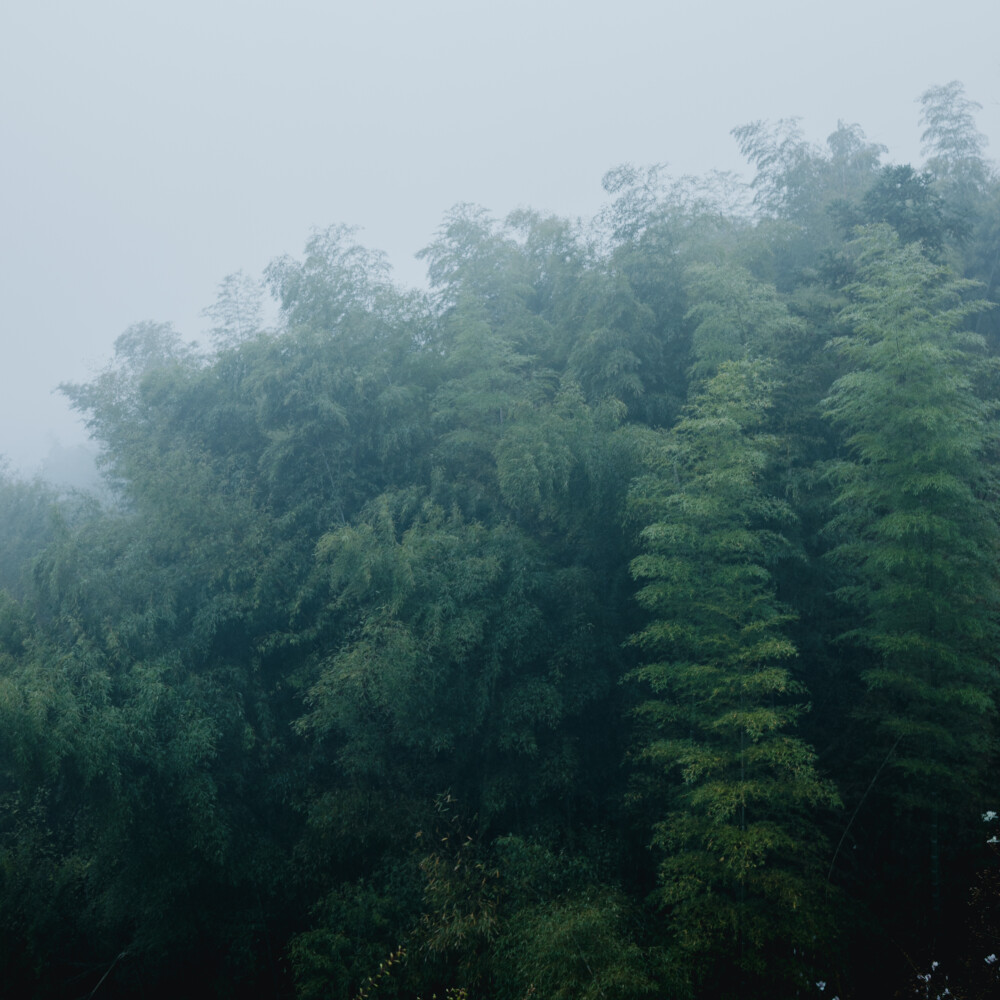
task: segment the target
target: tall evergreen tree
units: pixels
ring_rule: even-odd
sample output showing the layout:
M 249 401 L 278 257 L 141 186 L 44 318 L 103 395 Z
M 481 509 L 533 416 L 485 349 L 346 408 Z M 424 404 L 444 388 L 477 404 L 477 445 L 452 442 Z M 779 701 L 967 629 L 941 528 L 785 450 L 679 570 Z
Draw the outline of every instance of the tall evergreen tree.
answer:
M 995 476 L 989 458 L 995 445 L 994 402 L 983 397 L 984 367 L 981 339 L 961 329 L 969 313 L 980 307 L 960 301 L 968 287 L 926 257 L 918 243 L 904 244 L 887 225 L 869 227 L 849 247 L 857 280 L 847 289 L 851 302 L 841 315 L 848 333 L 834 343 L 851 369 L 836 382 L 825 406 L 828 417 L 842 433 L 845 457 L 833 467 L 838 512 L 832 526 L 838 543 L 831 555 L 851 577 L 840 593 L 859 611 L 858 626 L 847 636 L 866 656 L 862 677 L 869 692 L 863 710 L 876 743 L 873 759 L 889 760 L 881 781 L 894 804 L 898 822 L 920 833 L 930 912 L 938 909 L 944 830 L 977 810 L 972 790 L 982 787 L 996 719 L 997 547 Z
M 784 503 L 769 495 L 763 481 L 774 443 L 761 430 L 771 390 L 761 362 L 726 362 L 700 392 L 634 492 L 634 511 L 647 524 L 642 533 L 645 552 L 632 562 L 633 575 L 643 583 L 638 598 L 653 618 L 634 640 L 652 660 L 634 673 L 652 692 L 639 709 L 640 757 L 664 777 L 665 814 L 655 826 L 654 844 L 665 851 L 659 872 L 659 900 L 669 907 L 674 954 L 678 963 L 689 963 L 696 984 L 713 996 L 773 995 L 774 988 L 803 982 L 823 914 L 822 840 L 809 813 L 837 801 L 833 788 L 817 776 L 812 749 L 790 731 L 804 707 L 804 688 L 790 668 L 796 652 L 786 633 L 789 615 L 776 599 L 769 568 L 786 547 L 779 528 L 792 515 Z

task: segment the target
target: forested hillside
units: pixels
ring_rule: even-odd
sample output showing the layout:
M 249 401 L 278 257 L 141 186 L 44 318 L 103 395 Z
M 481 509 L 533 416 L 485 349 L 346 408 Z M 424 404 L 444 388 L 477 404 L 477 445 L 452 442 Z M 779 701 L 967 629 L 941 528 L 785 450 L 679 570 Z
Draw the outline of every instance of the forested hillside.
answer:
M 605 176 L 606 210 L 587 224 L 519 210 L 501 221 L 473 205 L 454 208 L 424 252 L 429 292 L 397 288 L 384 259 L 341 227 L 314 233 L 300 258 L 275 259 L 260 284 L 238 274 L 221 283 L 209 344 L 187 343 L 169 324 L 137 323 L 117 338 L 113 360 L 91 382 L 62 386 L 99 445 L 108 492 L 99 498 L 5 476 L 0 486 L 0 993 L 13 998 L 217 996 L 352 1000 L 695 1000 L 952 996 L 969 1000 L 1000 994 L 1000 783 L 997 772 L 1000 563 L 1000 179 L 960 84 L 931 88 L 920 101 L 925 163 L 897 164 L 856 125 L 841 124 L 822 146 L 806 140 L 795 122 L 753 123 L 733 131 L 755 177 L 749 189 L 728 175 L 684 180 L 624 166 Z M 281 308 L 276 326 L 263 323 L 262 290 Z

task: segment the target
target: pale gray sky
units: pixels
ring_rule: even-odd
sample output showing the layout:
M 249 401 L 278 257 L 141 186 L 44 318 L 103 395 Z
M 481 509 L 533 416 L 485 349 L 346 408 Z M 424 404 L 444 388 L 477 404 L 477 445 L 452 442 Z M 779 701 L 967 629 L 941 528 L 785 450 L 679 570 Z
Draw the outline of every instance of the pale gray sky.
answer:
M 602 206 L 601 176 L 619 162 L 667 162 L 675 174 L 743 168 L 728 130 L 753 119 L 801 116 L 808 136 L 821 142 L 842 118 L 889 146 L 892 160 L 919 162 L 918 96 L 929 86 L 958 78 L 984 107 L 978 122 L 1000 157 L 1000 8 L 994 0 L 843 0 L 831 5 L 789 0 L 618 0 L 614 3 L 588 0 L 369 0 L 368 4 L 312 0 L 3 0 L 0 10 L 0 451 L 29 468 L 54 437 L 69 445 L 85 435 L 52 388 L 60 381 L 84 379 L 107 359 L 117 334 L 137 320 L 172 321 L 188 340 L 201 337 L 218 281 L 238 268 L 256 274 L 276 255 L 299 252 L 312 228 L 342 222 L 362 226 L 362 241 L 388 252 L 402 283 L 419 282 L 423 271 L 412 255 L 432 238 L 447 208 L 459 201 L 477 202 L 502 215 L 520 205 L 571 216 L 590 216 Z

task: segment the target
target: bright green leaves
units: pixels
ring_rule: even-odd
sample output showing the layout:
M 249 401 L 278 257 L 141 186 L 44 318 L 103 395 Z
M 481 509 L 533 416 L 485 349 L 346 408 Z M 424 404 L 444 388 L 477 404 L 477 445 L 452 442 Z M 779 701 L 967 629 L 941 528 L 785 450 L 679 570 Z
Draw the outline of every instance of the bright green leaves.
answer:
M 641 535 L 646 552 L 632 560 L 632 574 L 643 583 L 637 597 L 652 619 L 633 640 L 651 660 L 633 672 L 655 695 L 638 706 L 639 756 L 671 782 L 661 786 L 667 816 L 656 825 L 655 843 L 668 851 L 660 866 L 660 899 L 670 907 L 674 943 L 697 963 L 733 941 L 729 967 L 745 975 L 764 976 L 767 954 L 775 961 L 784 944 L 807 948 L 822 916 L 818 853 L 821 841 L 807 811 L 836 803 L 835 792 L 815 774 L 813 750 L 788 732 L 802 708 L 802 685 L 790 673 L 795 650 L 784 631 L 791 617 L 775 598 L 769 569 L 788 549 L 779 530 L 792 512 L 769 492 L 766 483 L 775 443 L 762 431 L 770 404 L 770 386 L 763 364 L 726 361 L 688 408 L 684 417 L 652 459 L 653 472 L 633 488 L 633 512 L 647 524 Z M 726 991 L 725 973 L 697 965 L 702 982 Z

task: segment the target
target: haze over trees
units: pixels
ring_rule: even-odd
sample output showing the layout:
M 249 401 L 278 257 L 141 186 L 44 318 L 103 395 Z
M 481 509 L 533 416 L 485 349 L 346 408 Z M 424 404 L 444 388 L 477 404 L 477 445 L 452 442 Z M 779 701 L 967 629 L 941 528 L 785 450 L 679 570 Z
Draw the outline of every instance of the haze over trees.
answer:
M 733 131 L 756 175 L 749 190 L 729 176 L 678 180 L 625 165 L 606 175 L 607 208 L 589 225 L 521 210 L 500 221 L 474 205 L 456 206 L 424 252 L 430 291 L 397 288 L 385 260 L 340 226 L 314 233 L 300 258 L 275 259 L 260 284 L 240 273 L 222 280 L 206 347 L 187 342 L 168 324 L 139 322 L 119 336 L 109 365 L 90 382 L 62 386 L 99 445 L 107 492 L 94 495 L 4 476 L 0 482 L 0 962 L 9 997 L 170 996 L 528 1000 L 926 996 L 986 997 L 1000 987 L 1000 879 L 997 850 L 998 445 L 1000 181 L 961 85 L 951 82 L 921 96 L 924 165 L 895 164 L 852 123 L 816 146 L 793 122 L 751 123 Z M 281 310 L 275 327 L 262 320 L 264 290 Z

